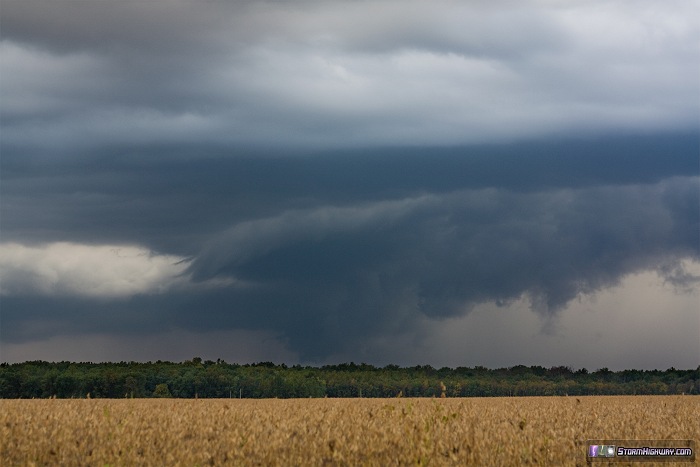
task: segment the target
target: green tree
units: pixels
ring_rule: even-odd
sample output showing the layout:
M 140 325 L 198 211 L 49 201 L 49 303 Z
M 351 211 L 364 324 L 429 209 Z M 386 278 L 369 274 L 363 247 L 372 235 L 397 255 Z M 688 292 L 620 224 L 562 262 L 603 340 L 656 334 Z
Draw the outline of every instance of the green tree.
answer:
M 168 398 L 172 397 L 167 384 L 163 383 L 159 384 L 158 383 L 153 393 L 154 398 L 155 397 L 162 398 Z

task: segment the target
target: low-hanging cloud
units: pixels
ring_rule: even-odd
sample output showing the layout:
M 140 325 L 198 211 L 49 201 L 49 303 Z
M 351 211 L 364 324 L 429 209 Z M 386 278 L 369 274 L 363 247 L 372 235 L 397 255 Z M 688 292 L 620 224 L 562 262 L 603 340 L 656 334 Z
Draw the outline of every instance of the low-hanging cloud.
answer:
M 163 243 L 187 246 L 187 255 L 154 255 L 147 248 L 101 247 L 62 243 L 39 247 L 4 244 L 2 254 L 3 294 L 3 340 L 16 343 L 58 335 L 112 333 L 130 335 L 168 332 L 175 329 L 204 333 L 220 330 L 265 331 L 280 337 L 302 361 L 319 361 L 330 355 L 351 355 L 385 336 L 410 335 L 427 320 L 457 319 L 483 303 L 503 306 L 526 299 L 546 327 L 574 300 L 614 287 L 631 274 L 655 269 L 683 294 L 696 290 L 695 277 L 686 267 L 687 261 L 699 261 L 700 181 L 696 175 L 668 177 L 651 183 L 595 184 L 518 189 L 494 186 L 429 192 L 396 199 L 360 200 L 338 204 L 320 203 L 318 197 L 306 208 L 280 205 L 281 211 L 253 219 L 236 213 L 228 227 L 216 229 L 221 223 L 203 222 L 204 231 L 186 230 Z M 113 234 L 94 229 L 92 238 Z
M 492 302 L 506 304 L 525 296 L 530 299 L 531 307 L 547 321 L 573 299 L 617 285 L 626 275 L 649 269 L 679 267 L 683 258 L 700 259 L 696 234 L 698 226 L 698 179 L 676 179 L 649 186 L 605 187 L 517 194 L 491 189 L 454 193 L 350 210 L 327 208 L 288 214 L 239 226 L 226 232 L 191 263 L 193 277 L 210 278 L 220 275 L 257 283 L 257 288 L 221 296 L 221 305 L 208 304 L 218 323 L 238 323 L 247 327 L 270 326 L 286 334 L 296 350 L 306 357 L 323 355 L 330 346 L 350 345 L 362 336 L 410 327 L 420 316 L 438 319 L 462 315 L 479 303 Z M 353 221 L 349 212 L 361 213 L 362 222 Z

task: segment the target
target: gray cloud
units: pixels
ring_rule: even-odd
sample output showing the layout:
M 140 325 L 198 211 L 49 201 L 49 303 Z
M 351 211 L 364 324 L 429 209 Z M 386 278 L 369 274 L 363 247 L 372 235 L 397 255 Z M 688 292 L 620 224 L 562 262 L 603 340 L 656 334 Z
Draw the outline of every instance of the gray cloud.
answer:
M 210 253 L 199 256 L 192 265 L 195 276 L 228 275 L 259 284 L 256 290 L 246 292 L 240 307 L 234 294 L 225 301 L 237 318 L 258 319 L 285 329 L 315 329 L 312 335 L 323 336 L 336 346 L 350 345 L 361 336 L 411 324 L 418 316 L 442 318 L 464 314 L 477 303 L 488 302 L 508 303 L 525 295 L 530 297 L 533 309 L 549 317 L 581 294 L 590 294 L 618 284 L 622 277 L 637 271 L 655 268 L 660 263 L 688 258 L 699 259 L 697 237 L 687 232 L 698 232 L 698 179 L 677 179 L 651 186 L 605 187 L 518 195 L 498 190 L 459 192 L 435 198 L 407 200 L 400 205 L 400 215 L 386 215 L 385 206 L 365 207 L 364 220 L 372 213 L 382 213 L 370 222 L 346 226 L 352 217 L 345 212 L 324 209 L 265 220 L 228 232 L 215 242 Z M 326 350 L 319 337 L 310 340 L 296 333 L 289 336 L 293 344 L 316 358 Z M 664 201 L 665 196 L 685 192 L 691 211 Z M 250 241 L 267 245 L 264 250 L 251 245 Z M 272 235 L 275 242 L 264 241 Z
M 8 146 L 3 147 L 0 213 L 3 220 L 3 240 L 24 243 L 71 241 L 107 244 L 140 244 L 162 253 L 190 256 L 200 253 L 203 239 L 245 221 L 278 216 L 288 210 L 351 206 L 473 189 L 494 188 L 518 192 L 606 185 L 654 183 L 673 176 L 697 176 L 697 133 L 673 133 L 665 135 L 634 135 L 596 139 L 446 148 L 387 148 L 324 152 L 255 150 L 237 147 L 218 147 L 207 144 L 175 146 L 169 145 L 107 147 L 70 154 L 57 147 L 54 151 L 36 151 Z M 680 193 L 675 203 L 684 203 L 690 198 Z
M 664 279 L 665 283 L 672 285 L 675 290 L 680 293 L 692 293 L 700 282 L 700 275 L 688 270 L 687 265 L 679 261 L 664 264 L 658 269 Z
M 84 332 L 127 332 L 135 326 L 142 332 L 170 327 L 206 332 L 216 329 L 270 330 L 281 335 L 304 360 L 321 359 L 331 350 L 342 353 L 372 337 L 407 332 L 425 318 L 440 320 L 463 315 L 478 304 L 490 302 L 505 305 L 526 297 L 546 322 L 576 298 L 616 286 L 626 275 L 650 269 L 678 270 L 682 259 L 700 260 L 700 252 L 696 234 L 699 228 L 700 197 L 698 177 L 681 177 L 650 184 L 610 185 L 517 192 L 500 188 L 467 189 L 390 201 L 366 202 L 344 207 L 330 206 L 286 210 L 278 215 L 238 222 L 201 244 L 188 271 L 195 281 L 215 281 L 224 286 L 200 289 L 192 287 L 164 295 L 142 295 L 106 306 L 92 300 L 76 298 L 63 302 L 19 295 L 3 299 L 4 333 L 13 340 L 37 337 L 24 310 L 32 307 L 41 323 L 44 309 L 62 324 L 51 328 L 74 332 L 76 324 Z
M 445 354 L 427 349 L 443 336 L 452 339 L 449 349 L 461 348 L 444 326 L 453 321 L 462 330 L 475 310 L 512 310 L 523 324 L 535 315 L 551 339 L 579 301 L 617 290 L 631 302 L 643 294 L 635 277 L 657 270 L 662 284 L 686 299 L 697 293 L 700 217 L 698 149 L 698 41 L 697 6 L 692 1 L 528 2 L 305 1 L 110 2 L 5 0 L 0 18 L 1 176 L 0 190 L 2 302 L 2 341 L 16 356 L 33 343 L 67 347 L 65 335 L 89 342 L 103 335 L 106 347 L 153 337 L 166 344 L 180 335 L 199 345 L 210 335 L 237 335 L 247 342 L 266 336 L 280 358 L 308 361 L 371 356 L 396 344 L 443 359 Z M 124 262 L 108 254 L 114 247 L 142 253 Z M 682 312 L 688 303 L 666 299 Z M 267 355 L 263 345 L 248 355 Z M 640 308 L 640 317 L 658 315 Z M 683 343 L 695 337 L 686 328 Z
M 597 133 L 622 129 L 694 128 L 698 119 L 697 98 L 697 25 L 691 21 L 695 5 L 684 0 L 661 6 L 653 2 L 586 3 L 557 6 L 541 2 L 517 3 L 505 8 L 476 3 L 366 2 L 169 2 L 166 8 L 161 2 L 52 2 L 28 0 L 4 2 L 2 24 L 3 93 L 8 103 L 3 108 L 4 141 L 50 147 L 162 141 L 177 143 L 206 140 L 211 142 L 292 145 L 452 144 L 555 135 L 572 131 Z

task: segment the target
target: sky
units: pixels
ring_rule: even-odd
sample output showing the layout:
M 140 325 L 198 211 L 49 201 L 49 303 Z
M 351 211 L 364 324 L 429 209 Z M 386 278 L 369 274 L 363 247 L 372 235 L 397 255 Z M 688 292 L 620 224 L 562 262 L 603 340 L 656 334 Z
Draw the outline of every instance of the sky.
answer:
M 700 6 L 692 0 L 371 1 L 2 0 L 0 18 L 0 361 L 140 361 L 202 359 L 320 365 L 352 361 L 377 364 L 508 367 L 522 364 L 594 369 L 691 369 L 700 366 L 700 59 Z

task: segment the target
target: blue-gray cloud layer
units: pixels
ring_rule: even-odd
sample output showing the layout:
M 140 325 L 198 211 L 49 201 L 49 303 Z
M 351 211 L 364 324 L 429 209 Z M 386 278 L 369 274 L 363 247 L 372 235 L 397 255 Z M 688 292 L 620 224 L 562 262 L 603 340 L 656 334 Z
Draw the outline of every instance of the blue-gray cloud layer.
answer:
M 203 331 L 218 329 L 262 329 L 278 331 L 304 359 L 319 359 L 330 352 L 346 351 L 366 337 L 406 331 L 424 316 L 437 319 L 464 314 L 481 302 L 507 303 L 526 294 L 543 318 L 553 315 L 575 297 L 616 285 L 627 274 L 656 268 L 672 280 L 683 281 L 680 259 L 699 259 L 700 204 L 696 134 L 608 137 L 602 140 L 478 147 L 376 150 L 291 155 L 222 153 L 222 149 L 121 149 L 122 153 L 68 157 L 57 166 L 51 159 L 9 152 L 3 160 L 3 236 L 6 241 L 43 242 L 60 240 L 102 244 L 137 243 L 158 252 L 174 253 L 191 259 L 186 273 L 193 283 L 218 280 L 222 287 L 172 289 L 168 293 L 109 300 L 91 298 L 22 296 L 21 292 L 3 299 L 3 338 L 20 341 L 57 332 L 153 332 L 172 327 Z M 37 326 L 45 319 L 52 325 Z
M 2 341 L 20 343 L 74 334 L 153 335 L 161 331 L 259 330 L 279 335 L 302 360 L 320 361 L 329 355 L 351 355 L 368 340 L 405 334 L 426 321 L 465 315 L 480 302 L 507 304 L 526 296 L 546 323 L 576 297 L 612 287 L 630 274 L 653 269 L 684 294 L 696 287 L 697 277 L 684 268 L 684 260 L 700 260 L 698 38 L 695 2 L 516 2 L 496 6 L 481 2 L 227 1 L 117 2 L 5 0 L 0 19 L 1 98 L 0 178 Z M 116 260 L 131 245 L 130 258 Z

